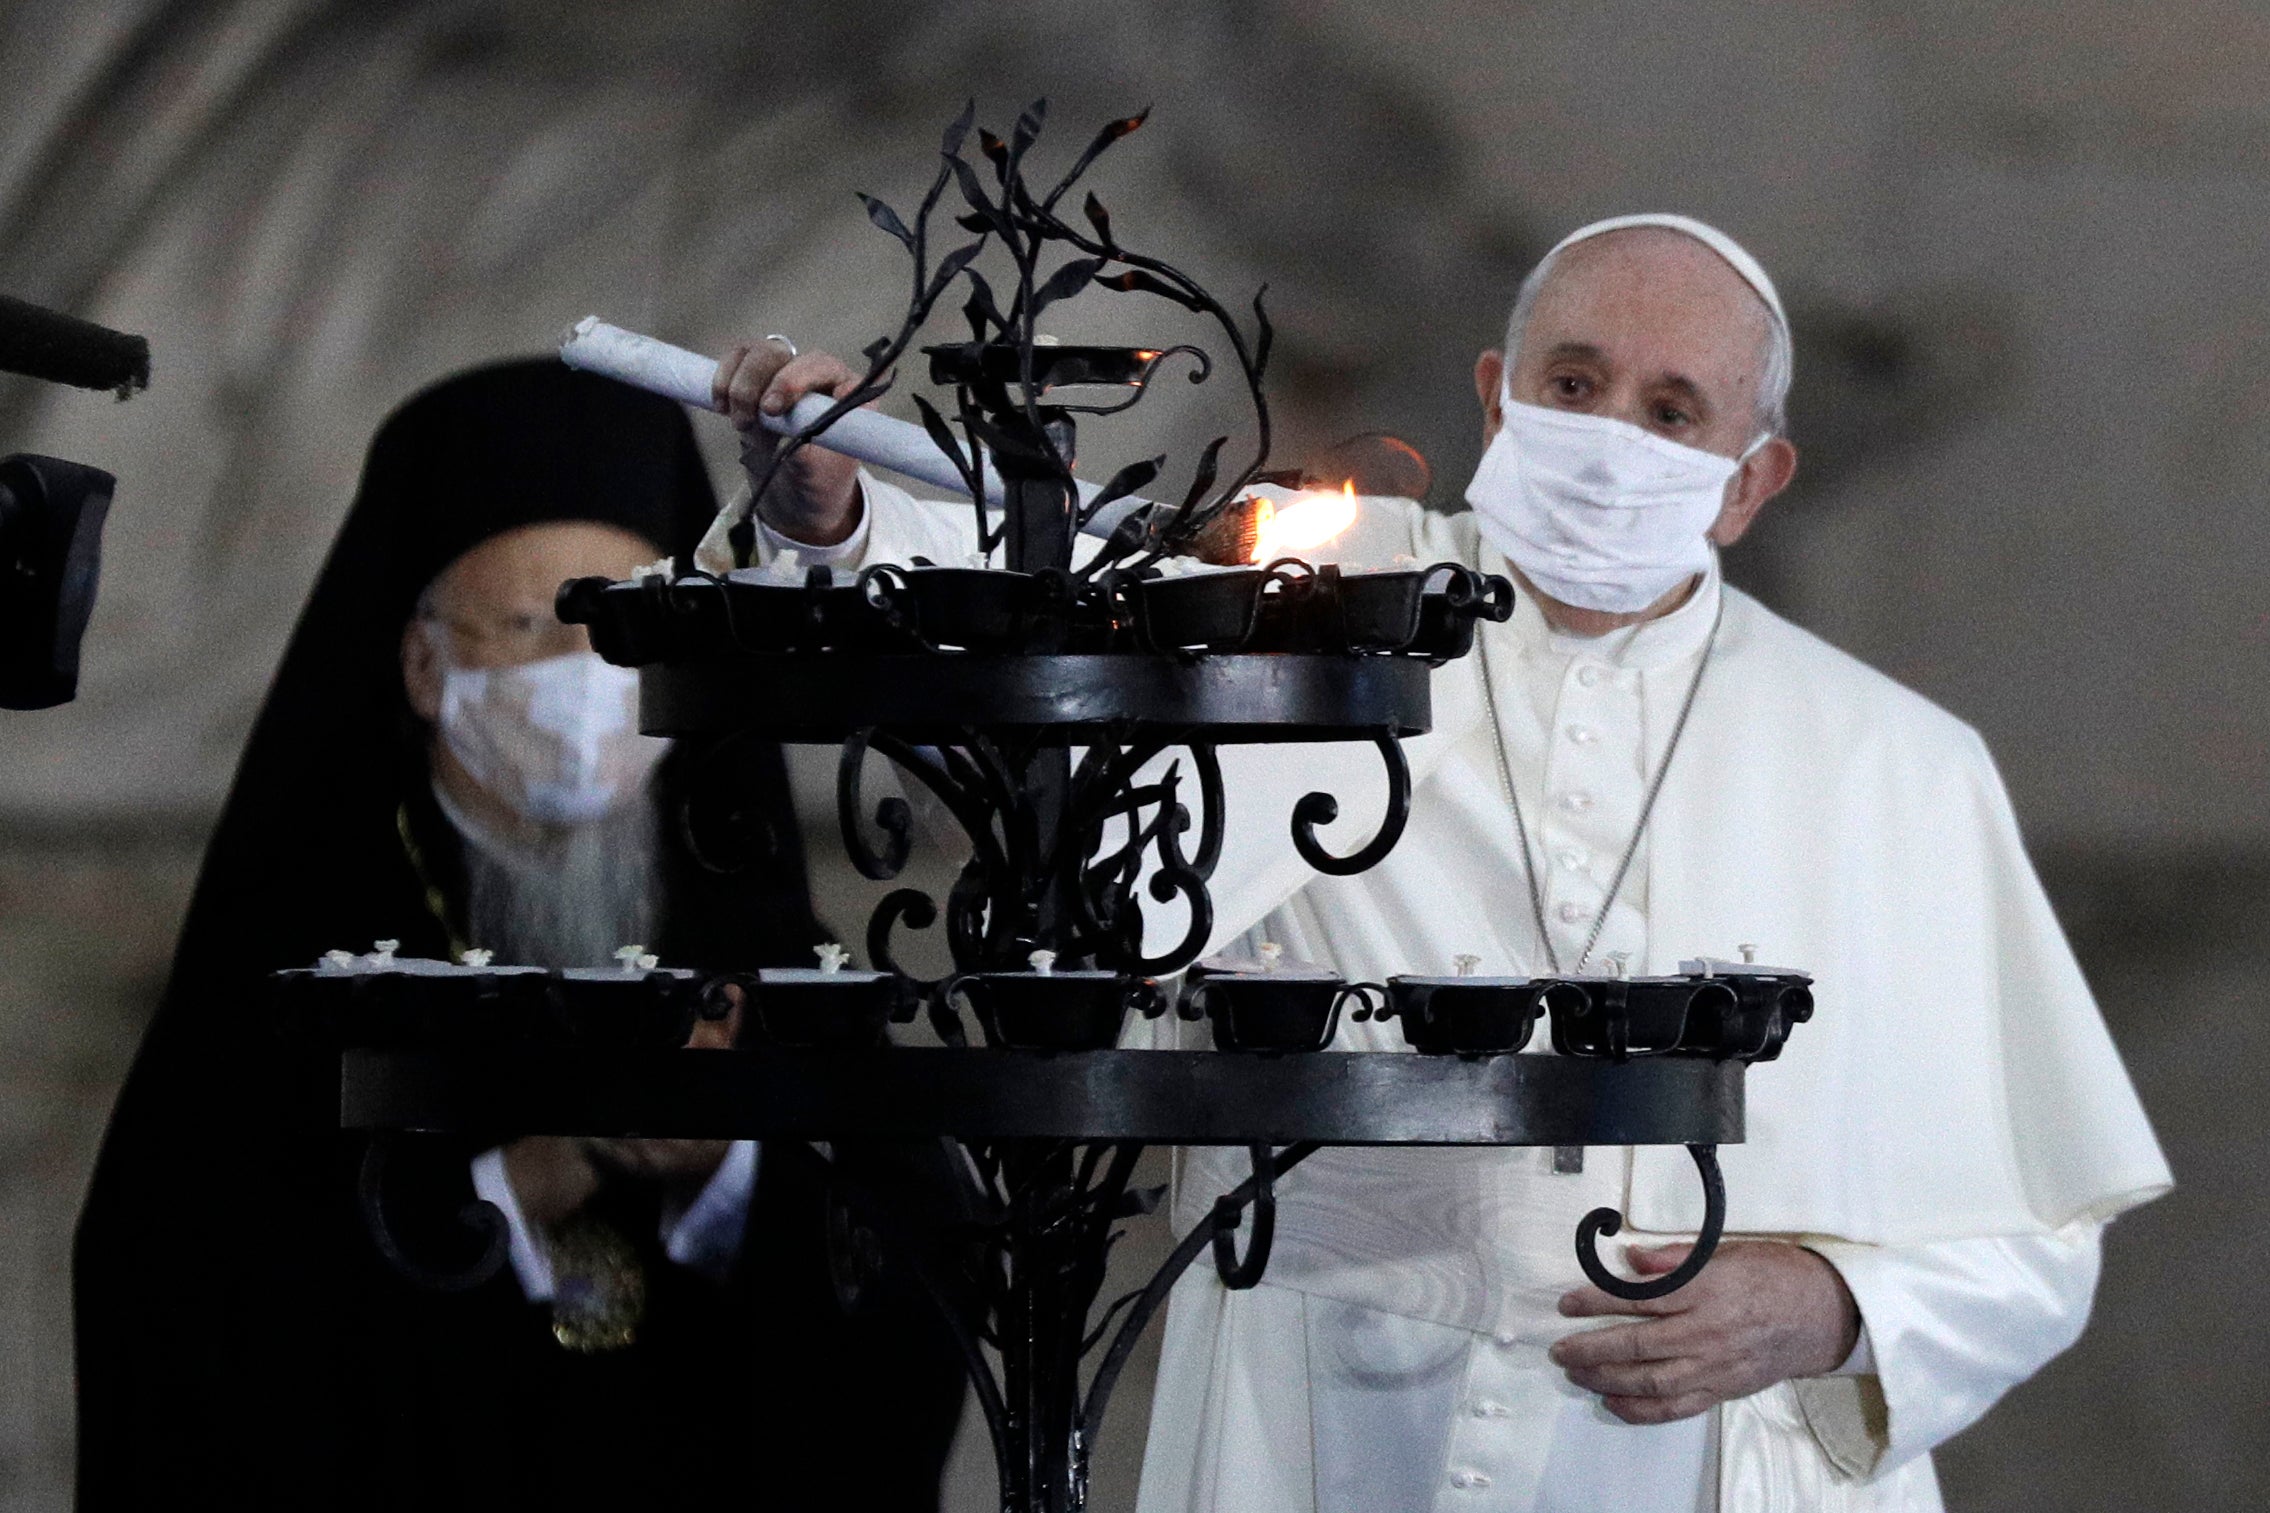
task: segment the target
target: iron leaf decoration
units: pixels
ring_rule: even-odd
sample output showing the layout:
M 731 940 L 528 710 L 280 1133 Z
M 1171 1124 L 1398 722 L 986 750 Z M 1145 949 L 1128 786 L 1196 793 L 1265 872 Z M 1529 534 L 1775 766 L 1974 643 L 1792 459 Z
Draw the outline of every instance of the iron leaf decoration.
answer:
M 1057 208 L 1108 149 L 1143 126 L 1149 109 L 1105 123 L 1052 188 L 1036 201 L 1026 179 L 1027 160 L 1043 138 L 1048 102 L 1040 98 L 1021 110 L 1006 139 L 977 125 L 972 100 L 940 136 L 938 171 L 911 219 L 871 194 L 857 196 L 871 222 L 906 248 L 911 261 L 909 306 L 897 332 L 867 345 L 867 372 L 816 420 L 779 442 L 732 537 L 739 565 L 747 565 L 754 546 L 753 501 L 768 492 L 782 464 L 846 413 L 891 391 L 896 366 L 956 283 L 969 285 L 961 310 L 974 345 L 1007 348 L 1017 356 L 1010 396 L 1027 423 L 1014 438 L 983 416 L 964 385 L 950 423 L 935 404 L 916 401 L 925 428 L 973 490 L 981 547 L 989 552 L 997 541 L 982 491 L 985 449 L 1013 448 L 1073 484 L 1071 472 L 1040 424 L 1044 385 L 1035 381 L 1036 322 L 1042 311 L 1096 289 L 1155 298 L 1206 317 L 1219 329 L 1245 382 L 1254 417 L 1257 444 L 1244 466 L 1226 471 L 1219 462 L 1228 437 L 1206 448 L 1182 504 L 1153 511 L 1146 530 L 1117 532 L 1083 571 L 1083 578 L 1114 565 L 1140 568 L 1186 546 L 1212 519 L 1239 497 L 1267 463 L 1272 429 L 1262 381 L 1274 334 L 1260 291 L 1250 302 L 1250 328 L 1196 281 L 1161 259 L 1131 250 L 1118 239 L 1109 211 L 1091 190 L 1081 200 L 1080 226 L 1063 219 Z M 947 219 L 974 237 L 932 261 L 930 228 L 950 186 L 962 204 Z M 1157 476 L 1155 461 L 1121 470 L 1087 511 L 1133 492 Z M 977 261 L 996 247 L 1015 275 L 1007 310 Z M 1197 358 L 1191 382 L 1203 382 L 1212 372 L 1214 359 L 1201 348 L 1177 347 Z M 1132 399 L 1109 407 L 1065 406 L 1092 414 L 1109 414 L 1137 403 L 1147 390 L 1139 385 Z M 973 133 L 996 189 L 964 154 Z

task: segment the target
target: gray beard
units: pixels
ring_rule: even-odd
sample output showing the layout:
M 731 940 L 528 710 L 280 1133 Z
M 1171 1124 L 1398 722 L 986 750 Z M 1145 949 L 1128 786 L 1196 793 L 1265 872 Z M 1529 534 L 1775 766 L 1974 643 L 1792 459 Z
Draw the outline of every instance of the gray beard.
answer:
M 568 829 L 539 852 L 506 854 L 489 848 L 486 838 L 466 835 L 467 920 L 472 945 L 493 950 L 498 963 L 553 968 L 610 967 L 619 946 L 651 944 L 657 871 L 657 814 L 651 796 L 642 796 L 600 819 Z

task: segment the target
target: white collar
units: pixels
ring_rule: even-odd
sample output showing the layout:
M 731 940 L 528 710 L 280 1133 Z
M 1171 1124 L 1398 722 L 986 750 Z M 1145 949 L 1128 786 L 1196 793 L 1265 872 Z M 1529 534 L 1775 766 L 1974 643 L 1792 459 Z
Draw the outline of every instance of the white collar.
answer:
M 1598 636 L 1582 636 L 1554 630 L 1546 620 L 1534 594 L 1517 589 L 1515 609 L 1503 632 L 1518 655 L 1594 662 L 1614 667 L 1648 670 L 1675 665 L 1699 653 L 1717 621 L 1724 585 L 1717 551 L 1712 551 L 1711 564 L 1686 602 L 1668 614 Z

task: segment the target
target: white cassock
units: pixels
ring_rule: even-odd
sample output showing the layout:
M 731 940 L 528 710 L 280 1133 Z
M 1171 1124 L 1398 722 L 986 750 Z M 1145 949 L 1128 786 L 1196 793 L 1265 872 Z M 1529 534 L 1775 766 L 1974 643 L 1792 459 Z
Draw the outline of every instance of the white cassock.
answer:
M 1748 1073 L 1747 1142 L 1723 1149 L 1731 1235 L 1795 1239 L 1829 1259 L 1858 1300 L 1866 1332 L 1845 1374 L 1779 1385 L 1677 1425 L 1626 1427 L 1566 1380 L 1544 1351 L 1583 1323 L 1560 1318 L 1556 1299 L 1582 1282 L 1572 1236 L 1589 1208 L 1617 1207 L 1637 1244 L 1690 1235 L 1701 1222 L 1700 1182 L 1680 1148 L 1593 1149 L 1580 1175 L 1554 1175 L 1548 1150 L 1326 1149 L 1281 1180 L 1274 1256 L 1261 1286 L 1231 1294 L 1201 1264 L 1177 1286 L 1167 1320 L 1139 1513 L 1379 1513 L 1408 1510 L 1938 1509 L 1928 1453 L 2078 1337 L 2094 1290 L 2101 1223 L 2170 1186 L 2166 1165 L 2020 843 L 1998 776 L 1973 730 L 1720 583 L 1714 571 L 1686 606 L 1662 619 L 1596 640 L 1555 635 L 1529 601 L 1433 678 L 1434 733 L 1405 743 L 1415 785 L 1408 830 L 1384 863 L 1354 878 L 1319 877 L 1297 859 L 1286 826 L 1298 796 L 1319 788 L 1343 800 L 1326 840 L 1346 852 L 1371 834 L 1386 786 L 1369 747 L 1223 749 L 1230 827 L 1213 883 L 1217 950 L 1248 932 L 1356 979 L 1445 971 L 1465 952 L 1493 973 L 1545 974 L 1497 742 L 1528 816 L 1547 922 L 1563 968 L 1574 969 L 1714 626 L 1716 644 L 1671 772 L 1593 953 L 1626 952 L 1635 976 L 1755 942 L 1763 960 L 1811 971 L 1819 1009 L 1779 1058 Z M 1360 567 L 1446 560 L 1503 572 L 1466 516 L 1369 499 L 1329 555 Z M 924 504 L 872 479 L 853 561 L 960 560 L 967 507 Z M 1175 1224 L 1186 1230 L 1245 1172 L 1242 1152 L 1189 1150 L 1177 1168 Z M 1343 1022 L 1338 1049 L 1402 1050 L 1396 1028 Z M 1153 1043 L 1209 1042 L 1167 1018 Z M 1178 919 L 1158 919 L 1151 948 L 1179 936 Z

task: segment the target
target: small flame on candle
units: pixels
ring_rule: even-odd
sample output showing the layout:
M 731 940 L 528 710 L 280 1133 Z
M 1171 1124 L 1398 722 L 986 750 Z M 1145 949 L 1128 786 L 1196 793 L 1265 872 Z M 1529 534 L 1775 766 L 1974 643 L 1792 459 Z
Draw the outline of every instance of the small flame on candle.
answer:
M 1254 562 L 1264 563 L 1285 555 L 1318 547 L 1338 536 L 1354 522 L 1357 511 L 1352 479 L 1337 493 L 1309 490 L 1294 495 L 1279 505 L 1265 498 L 1256 500 Z

